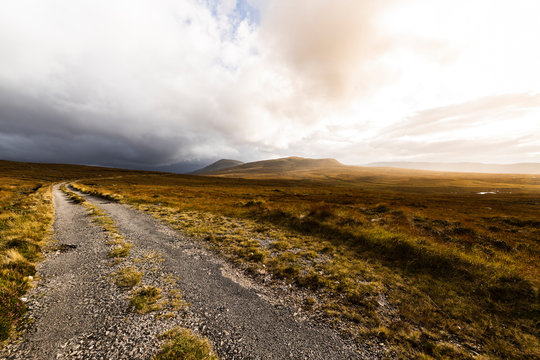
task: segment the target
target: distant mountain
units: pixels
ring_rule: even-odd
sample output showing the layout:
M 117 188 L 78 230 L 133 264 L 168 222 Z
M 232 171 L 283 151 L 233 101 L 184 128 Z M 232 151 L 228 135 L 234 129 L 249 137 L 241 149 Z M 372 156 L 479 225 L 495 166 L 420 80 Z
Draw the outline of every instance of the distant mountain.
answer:
M 106 165 L 116 168 L 151 171 L 175 173 L 182 174 L 188 173 L 200 168 L 207 163 L 199 160 L 196 161 L 187 161 L 175 163 L 168 165 L 153 165 L 129 164 L 108 164 Z
M 288 157 L 277 159 L 251 162 L 231 167 L 204 173 L 207 175 L 212 175 L 232 177 L 265 178 L 281 178 L 285 177 L 292 178 L 312 177 L 314 175 L 322 175 L 326 172 L 332 170 L 350 168 L 334 159 L 315 159 L 296 157 Z
M 527 163 L 505 164 L 489 164 L 468 162 L 454 163 L 417 162 L 379 162 L 367 164 L 366 166 L 375 167 L 389 167 L 409 169 L 454 172 L 464 172 L 514 174 L 540 174 L 540 163 Z
M 192 172 L 189 174 L 197 175 L 201 175 L 233 167 L 244 164 L 243 162 L 237 160 L 225 159 L 221 159 L 207 166 Z

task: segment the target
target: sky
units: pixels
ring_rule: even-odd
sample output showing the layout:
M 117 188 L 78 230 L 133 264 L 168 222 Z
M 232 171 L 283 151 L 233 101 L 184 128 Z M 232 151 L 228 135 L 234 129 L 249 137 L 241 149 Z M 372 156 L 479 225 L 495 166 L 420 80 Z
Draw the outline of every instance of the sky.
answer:
M 250 161 L 290 156 L 335 158 L 348 165 L 387 161 L 483 162 L 494 163 L 540 162 L 540 49 L 538 45 L 540 1 L 532 0 L 64 0 L 4 0 L 0 2 L 0 159 L 147 168 L 175 164 L 203 164 L 222 158 Z

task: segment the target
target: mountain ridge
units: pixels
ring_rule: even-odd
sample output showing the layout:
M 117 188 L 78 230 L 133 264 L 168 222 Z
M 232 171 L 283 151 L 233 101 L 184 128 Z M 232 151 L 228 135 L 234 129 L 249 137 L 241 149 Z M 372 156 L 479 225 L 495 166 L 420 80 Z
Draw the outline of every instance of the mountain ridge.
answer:
M 221 159 L 211 164 L 197 170 L 188 173 L 188 174 L 195 175 L 200 175 L 215 171 L 217 171 L 244 164 L 242 161 L 230 159 Z
M 207 175 L 230 175 L 236 173 L 254 172 L 262 174 L 280 174 L 299 171 L 311 171 L 326 168 L 332 168 L 347 167 L 338 161 L 330 158 L 320 159 L 303 158 L 301 157 L 294 156 L 290 157 L 257 161 L 245 163 L 235 166 L 205 173 Z
M 226 177 L 251 178 L 272 178 L 309 179 L 313 177 L 326 177 L 328 172 L 334 173 L 339 172 L 346 172 L 353 167 L 341 163 L 335 159 L 329 158 L 318 159 L 298 157 L 299 156 L 293 156 L 289 157 L 257 161 L 244 163 L 236 166 L 213 171 L 200 172 L 199 175 Z

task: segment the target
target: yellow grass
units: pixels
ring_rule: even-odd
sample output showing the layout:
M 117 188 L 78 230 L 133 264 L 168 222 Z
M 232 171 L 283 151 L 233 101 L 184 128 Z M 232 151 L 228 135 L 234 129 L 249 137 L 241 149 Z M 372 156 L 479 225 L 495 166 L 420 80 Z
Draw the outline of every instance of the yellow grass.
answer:
M 208 339 L 200 337 L 190 330 L 182 328 L 175 328 L 163 334 L 161 337 L 166 340 L 161 350 L 153 359 L 158 360 L 186 359 L 195 360 L 218 360 L 218 357 L 214 353 Z
M 6 340 L 11 333 L 14 325 L 20 320 L 25 310 L 25 304 L 20 300 L 30 285 L 30 277 L 35 275 L 35 262 L 40 259 L 40 252 L 48 236 L 53 217 L 53 212 L 50 186 L 34 181 L 17 179 L 4 176 L 0 178 L 0 309 L 0 341 Z
M 130 266 L 128 267 L 124 267 L 119 270 L 113 274 L 115 283 L 120 287 L 125 288 L 131 288 L 139 283 L 142 279 L 143 273 L 134 267 Z

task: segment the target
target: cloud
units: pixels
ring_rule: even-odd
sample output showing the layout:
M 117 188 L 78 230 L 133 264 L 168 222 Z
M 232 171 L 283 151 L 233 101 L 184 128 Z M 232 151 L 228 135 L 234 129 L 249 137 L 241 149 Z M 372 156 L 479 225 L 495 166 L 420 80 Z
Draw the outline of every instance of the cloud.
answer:
M 516 138 L 515 159 L 539 153 L 519 142 L 525 132 L 539 132 L 531 117 L 538 102 L 536 78 L 532 70 L 513 82 L 503 76 L 507 72 L 498 56 L 486 63 L 487 49 L 495 42 L 484 28 L 481 33 L 471 32 L 483 12 L 473 8 L 470 22 L 450 5 L 440 12 L 430 1 L 378 0 L 160 0 L 79 1 L 73 0 L 7 0 L 0 4 L 0 158 L 148 167 L 183 161 L 208 161 L 224 157 L 247 161 L 277 156 L 300 155 L 318 157 L 337 157 L 349 163 L 368 162 L 403 156 L 443 154 L 450 159 L 445 140 L 457 144 L 474 136 L 464 130 L 480 133 L 488 128 L 498 140 Z M 464 48 L 483 52 L 481 65 L 500 70 L 497 80 L 503 90 L 492 90 L 491 72 L 473 69 L 467 74 L 459 65 L 474 63 L 461 51 L 462 34 L 474 34 L 475 43 Z M 505 30 L 518 40 L 536 24 L 532 16 L 526 27 L 509 27 Z M 536 57 L 525 58 L 522 51 L 517 53 L 528 69 L 537 67 Z M 506 130 L 511 118 L 524 130 Z M 517 57 L 512 57 L 511 74 L 518 74 Z M 441 143 L 441 152 L 419 145 Z M 487 141 L 485 154 L 495 151 Z M 442 21 L 451 9 L 451 21 Z
M 383 151 L 392 155 L 392 157 L 387 157 L 388 160 L 398 158 L 411 161 L 436 161 L 436 159 L 450 159 L 457 162 L 473 162 L 506 163 L 516 162 L 516 159 L 520 159 L 520 162 L 537 162 L 538 150 L 540 147 L 540 143 L 535 135 L 524 135 L 518 138 L 511 136 L 504 138 L 494 138 L 449 139 L 445 140 L 423 141 L 416 139 L 396 139 L 391 142 L 386 142 L 374 141 L 369 144 L 372 148 L 374 153 Z M 532 155 L 523 157 L 524 153 Z
M 451 161 L 485 161 L 494 163 L 518 161 L 536 161 L 540 147 L 538 133 L 540 129 L 536 120 L 540 112 L 540 94 L 526 93 L 519 93 L 488 96 L 462 103 L 422 110 L 400 122 L 383 129 L 368 142 L 371 148 L 380 153 L 391 154 L 390 159 L 401 158 L 407 160 L 420 160 L 451 159 Z M 529 121 L 517 123 L 515 119 L 525 119 Z
M 318 0 L 299 0 L 297 1 L 276 1 L 269 6 L 261 27 L 261 34 L 264 41 L 269 43 L 269 50 L 277 61 L 284 62 L 295 79 L 294 85 L 307 92 L 309 96 L 318 96 L 330 100 L 349 98 L 353 93 L 364 92 L 375 87 L 382 74 L 377 72 L 380 68 L 376 60 L 392 46 L 392 39 L 385 37 L 377 26 L 376 19 L 393 1 L 342 0 L 337 2 Z
M 150 1 L 115 2 L 99 1 L 89 3 L 56 1 L 46 4 L 36 1 L 3 3 L 0 19 L 0 47 L 3 55 L 0 59 L 0 133 L 10 137 L 10 155 L 27 154 L 26 158 L 44 161 L 71 161 L 75 162 L 161 164 L 188 159 L 217 156 L 236 152 L 226 140 L 228 133 L 220 115 L 212 112 L 222 87 L 232 86 L 231 72 L 219 61 L 224 47 L 232 48 L 229 52 L 240 52 L 241 39 L 227 37 L 228 32 L 206 7 L 194 1 L 164 1 L 159 7 Z M 2 156 L 7 155 L 5 141 Z M 208 151 L 209 142 L 214 149 Z
M 540 109 L 540 94 L 524 93 L 512 94 L 492 95 L 457 104 L 448 105 L 421 111 L 410 117 L 386 129 L 385 130 L 385 136 L 412 136 L 441 133 L 458 130 L 469 127 L 488 125 L 498 121 L 511 121 L 526 113 Z
M 79 162 L 91 164 L 98 163 L 106 165 L 137 164 L 158 164 L 172 161 L 179 142 L 187 144 L 192 140 L 180 133 L 167 136 L 160 136 L 151 132 L 132 132 L 121 127 L 118 131 L 111 131 L 111 126 L 115 127 L 132 121 L 118 116 L 102 115 L 91 112 L 87 113 L 80 111 L 75 114 L 62 108 L 55 109 L 45 101 L 22 94 L 7 93 L 1 89 L 0 94 L 0 133 L 0 152 L 7 158 L 31 161 L 35 160 L 51 162 Z

